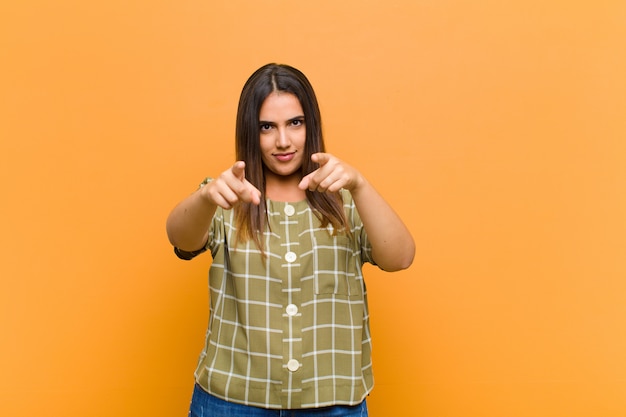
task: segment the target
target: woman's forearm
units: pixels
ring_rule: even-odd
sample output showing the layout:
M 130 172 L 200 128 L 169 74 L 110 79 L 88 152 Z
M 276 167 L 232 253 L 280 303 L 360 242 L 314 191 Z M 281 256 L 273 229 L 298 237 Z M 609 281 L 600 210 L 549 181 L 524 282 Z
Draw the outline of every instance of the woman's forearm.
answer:
M 379 267 L 387 271 L 394 271 L 408 268 L 412 264 L 415 253 L 415 243 L 408 229 L 394 210 L 365 178 L 361 178 L 360 184 L 351 191 L 356 206 L 372 246 L 372 257 Z
M 202 189 L 199 189 L 181 202 L 173 209 L 168 217 L 166 224 L 166 230 L 170 241 L 173 246 L 186 251 L 194 251 L 202 248 L 207 240 L 211 221 L 217 206 L 211 202 L 202 195 Z

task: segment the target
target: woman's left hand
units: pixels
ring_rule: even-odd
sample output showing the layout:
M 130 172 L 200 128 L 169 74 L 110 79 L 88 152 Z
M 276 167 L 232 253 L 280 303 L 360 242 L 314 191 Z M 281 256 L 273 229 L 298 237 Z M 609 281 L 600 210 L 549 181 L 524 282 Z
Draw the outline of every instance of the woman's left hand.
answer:
M 383 270 L 392 271 L 408 268 L 413 261 L 415 253 L 415 244 L 409 231 L 396 213 L 360 172 L 330 154 L 324 153 L 317 153 L 312 155 L 311 159 L 320 165 L 318 169 L 303 177 L 299 185 L 299 189 L 323 192 L 337 192 L 342 188 L 348 190 L 351 194 L 360 216 L 372 247 L 372 256 L 377 265 Z
M 302 178 L 298 188 L 304 190 L 308 189 L 312 191 L 325 192 L 338 192 L 341 188 L 351 191 L 358 187 L 362 181 L 361 174 L 355 169 L 349 165 L 328 153 L 316 153 L 311 156 L 311 160 L 319 164 L 319 168 Z

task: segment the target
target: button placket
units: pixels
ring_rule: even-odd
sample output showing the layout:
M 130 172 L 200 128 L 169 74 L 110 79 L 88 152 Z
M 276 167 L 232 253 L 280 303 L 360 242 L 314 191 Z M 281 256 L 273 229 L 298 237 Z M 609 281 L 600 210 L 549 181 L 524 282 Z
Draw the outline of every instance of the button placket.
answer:
M 290 406 L 296 406 L 300 403 L 299 391 L 302 385 L 303 372 L 300 370 L 303 366 L 302 359 L 302 315 L 300 310 L 301 296 L 301 284 L 300 280 L 301 272 L 301 241 L 299 219 L 300 213 L 297 208 L 301 204 L 283 203 L 282 207 L 277 210 L 279 220 L 284 237 L 281 246 L 284 251 L 282 255 L 283 261 L 281 267 L 285 268 L 286 276 L 283 281 L 283 289 L 285 298 L 283 300 L 283 368 L 285 372 L 283 376 L 283 382 L 291 387 Z

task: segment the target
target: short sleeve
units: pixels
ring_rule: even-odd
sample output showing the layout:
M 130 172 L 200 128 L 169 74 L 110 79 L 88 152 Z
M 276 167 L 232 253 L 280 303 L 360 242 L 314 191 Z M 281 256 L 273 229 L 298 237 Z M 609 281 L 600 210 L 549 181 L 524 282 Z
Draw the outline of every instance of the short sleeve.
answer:
M 368 263 L 375 265 L 377 264 L 372 257 L 372 248 L 366 232 L 355 204 L 350 193 L 346 190 L 342 190 L 342 196 L 344 203 L 344 208 L 349 226 L 358 246 L 357 250 L 360 250 L 361 264 Z

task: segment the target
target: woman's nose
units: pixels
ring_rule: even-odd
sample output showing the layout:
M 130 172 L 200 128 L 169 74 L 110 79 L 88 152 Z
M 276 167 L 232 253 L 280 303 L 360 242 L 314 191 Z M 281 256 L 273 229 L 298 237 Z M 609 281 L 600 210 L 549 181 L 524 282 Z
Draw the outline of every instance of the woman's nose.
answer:
M 277 131 L 276 146 L 279 148 L 286 148 L 288 147 L 290 143 L 288 135 L 286 129 L 280 127 Z

